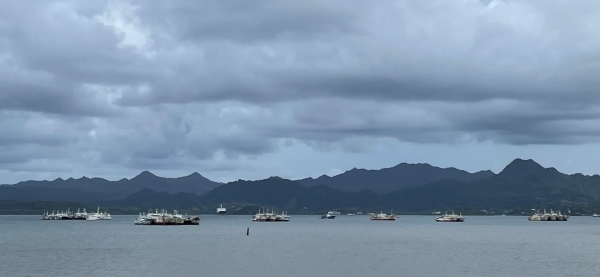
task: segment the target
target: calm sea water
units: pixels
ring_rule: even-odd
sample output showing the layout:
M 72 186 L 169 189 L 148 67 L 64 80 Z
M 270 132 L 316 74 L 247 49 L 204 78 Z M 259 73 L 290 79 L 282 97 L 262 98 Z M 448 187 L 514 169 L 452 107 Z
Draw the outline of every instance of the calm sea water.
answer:
M 340 216 L 333 220 L 323 220 L 316 216 L 292 216 L 291 222 L 250 222 L 250 216 L 221 216 L 205 215 L 199 226 L 133 226 L 134 216 L 114 216 L 112 221 L 41 221 L 38 216 L 0 216 L 0 276 L 7 276 L 600 276 L 600 218 L 584 217 L 571 217 L 568 222 L 528 222 L 525 217 L 499 216 L 469 216 L 464 223 L 435 223 L 432 216 L 402 216 L 394 222 L 371 222 L 367 216 Z M 246 236 L 246 227 L 250 227 L 250 235 Z

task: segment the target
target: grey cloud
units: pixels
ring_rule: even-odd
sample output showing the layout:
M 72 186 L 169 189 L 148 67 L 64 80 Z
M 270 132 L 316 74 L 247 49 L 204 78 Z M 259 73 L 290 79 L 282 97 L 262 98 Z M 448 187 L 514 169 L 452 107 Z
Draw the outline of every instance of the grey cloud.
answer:
M 360 23 L 361 32 L 357 34 L 336 30 L 335 35 L 311 38 L 293 37 L 282 39 L 255 32 L 251 24 L 245 24 L 248 19 L 257 22 L 276 13 L 269 8 L 260 9 L 261 5 L 248 9 L 236 8 L 251 16 L 227 17 L 225 21 L 234 22 L 240 33 L 224 31 L 220 34 L 232 42 L 219 42 L 209 37 L 195 42 L 195 48 L 189 48 L 193 60 L 184 63 L 196 63 L 197 67 L 171 68 L 176 74 L 176 88 L 167 80 L 157 80 L 151 84 L 150 93 L 124 95 L 119 103 L 123 105 L 149 105 L 155 103 L 186 103 L 192 101 L 207 101 L 238 100 L 251 103 L 282 102 L 324 97 L 392 100 L 397 101 L 481 101 L 496 98 L 534 100 L 543 97 L 549 101 L 562 102 L 566 101 L 588 103 L 595 98 L 600 82 L 595 76 L 599 69 L 598 62 L 600 55 L 594 46 L 600 45 L 586 21 L 598 17 L 597 9 L 583 10 L 576 8 L 581 14 L 568 12 L 564 15 L 549 12 L 547 7 L 515 2 L 486 9 L 476 2 L 471 2 L 463 10 L 459 5 L 444 3 L 416 4 L 404 2 L 399 8 L 387 3 L 357 12 L 356 8 L 351 19 Z M 231 7 L 226 3 L 224 7 L 186 7 L 190 14 L 180 11 L 174 24 L 205 26 L 219 32 L 219 26 L 214 26 L 195 16 L 203 10 L 230 11 Z M 284 30 L 303 32 L 302 28 L 283 21 L 272 26 L 278 33 Z M 262 39 L 262 43 L 248 42 L 243 37 L 250 34 Z M 147 12 L 155 8 L 175 13 L 177 9 L 149 6 L 141 9 Z M 308 18 L 314 14 L 311 10 L 297 9 L 294 14 L 304 15 Z M 153 16 L 142 11 L 141 16 L 152 23 Z M 558 29 L 552 21 L 560 20 L 566 23 Z M 449 9 L 435 9 L 436 4 Z M 586 26 L 589 30 L 581 31 L 581 26 Z M 271 30 L 260 27 L 261 32 Z M 163 48 L 167 53 L 173 49 Z
M 355 2 L 353 8 L 344 1 L 309 1 L 293 2 L 265 1 L 261 0 L 244 3 L 240 3 L 216 1 L 181 1 L 176 5 L 162 1 L 135 1 L 140 6 L 138 14 L 145 19 L 147 24 L 178 39 L 199 41 L 212 40 L 222 40 L 247 43 L 267 42 L 280 39 L 317 39 L 322 36 L 335 36 L 341 33 L 352 33 L 359 32 L 360 27 L 357 23 L 360 12 L 357 5 L 367 9 L 368 5 Z
M 0 9 L 0 128 L 13 131 L 0 134 L 0 155 L 12 171 L 40 169 L 55 160 L 52 170 L 75 170 L 111 174 L 113 167 L 122 174 L 141 169 L 198 170 L 226 171 L 236 167 L 251 171 L 250 160 L 286 147 L 281 141 L 300 141 L 318 150 L 355 152 L 370 151 L 367 145 L 385 137 L 412 143 L 473 143 L 485 140 L 503 144 L 581 144 L 598 142 L 600 71 L 599 7 L 593 0 L 567 4 L 557 2 L 489 1 L 391 1 L 367 3 L 356 1 L 266 1 L 240 2 L 218 1 L 45 1 L 29 2 L 11 1 Z

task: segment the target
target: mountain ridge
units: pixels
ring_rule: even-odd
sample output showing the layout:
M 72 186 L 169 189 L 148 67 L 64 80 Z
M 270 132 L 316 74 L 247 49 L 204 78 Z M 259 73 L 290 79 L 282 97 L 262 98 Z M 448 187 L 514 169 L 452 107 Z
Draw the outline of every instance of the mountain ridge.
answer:
M 444 168 L 438 167 L 425 163 L 409 164 L 411 163 L 401 163 L 392 167 L 379 169 L 363 169 L 353 168 L 335 176 L 322 175 L 317 178 L 307 178 L 295 180 L 306 186 L 313 186 L 321 184 L 334 188 L 352 191 L 359 191 L 366 188 L 378 193 L 388 193 L 402 188 L 415 187 L 421 186 L 433 182 L 445 179 L 453 179 L 463 181 L 470 181 L 495 175 L 491 170 L 484 170 L 472 173 L 452 167 Z M 375 175 L 378 175 L 378 182 L 374 182 Z
M 484 207 L 537 206 L 546 203 L 574 203 L 584 205 L 598 202 L 600 198 L 600 175 L 587 176 L 579 173 L 567 175 L 553 168 L 545 168 L 532 160 L 515 159 L 496 175 L 490 171 L 482 171 L 471 173 L 453 168 L 440 168 L 425 164 L 399 164 L 391 168 L 377 170 L 353 169 L 332 177 L 324 175 L 312 180 L 325 181 L 320 184 L 302 184 L 308 179 L 292 180 L 274 176 L 261 180 L 239 180 L 223 184 L 214 182 L 196 172 L 177 178 L 158 177 L 149 171 L 144 171 L 130 179 L 124 178 L 118 181 L 111 181 L 101 178 L 89 178 L 84 176 L 78 179 L 66 179 L 58 178 L 53 181 L 26 181 L 11 185 L 0 185 L 0 200 L 37 201 L 76 201 L 112 205 L 121 207 L 149 205 L 154 206 L 195 207 L 225 203 L 239 203 L 274 206 L 292 210 L 305 209 L 317 210 L 345 206 L 359 208 L 391 208 L 405 210 L 440 209 L 458 206 Z M 389 184 L 410 174 L 419 176 L 411 181 L 420 180 L 421 184 L 405 186 L 400 185 L 387 187 L 388 191 L 374 191 L 372 184 L 380 178 L 379 184 Z M 360 186 L 350 186 L 351 190 L 343 182 L 355 180 Z M 343 186 L 331 186 L 335 177 L 342 181 Z M 473 176 L 480 172 L 484 175 Z

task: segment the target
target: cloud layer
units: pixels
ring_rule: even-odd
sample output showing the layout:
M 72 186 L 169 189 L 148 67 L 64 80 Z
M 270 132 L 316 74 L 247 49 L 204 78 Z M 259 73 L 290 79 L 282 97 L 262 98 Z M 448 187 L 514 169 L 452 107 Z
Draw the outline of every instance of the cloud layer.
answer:
M 314 151 L 364 152 L 383 140 L 417 144 L 578 145 L 597 144 L 600 133 L 600 35 L 600 8 L 595 0 L 567 3 L 560 1 L 381 1 L 367 4 L 360 1 L 255 1 L 246 4 L 221 1 L 8 1 L 0 11 L 0 129 L 9 131 L 0 132 L 0 177 L 53 172 L 116 176 L 139 170 L 222 172 L 216 175 L 225 180 L 241 170 L 270 170 L 260 160 L 298 144 L 309 146 Z

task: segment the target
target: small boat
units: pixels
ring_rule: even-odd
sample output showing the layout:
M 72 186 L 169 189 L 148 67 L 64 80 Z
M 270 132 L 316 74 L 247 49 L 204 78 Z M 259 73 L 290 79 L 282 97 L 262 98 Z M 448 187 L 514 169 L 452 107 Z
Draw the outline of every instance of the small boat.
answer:
M 321 216 L 321 219 L 335 219 L 336 215 L 331 211 L 330 211 L 326 214 Z
M 227 210 L 221 203 L 220 207 L 218 207 L 216 211 L 218 215 L 225 215 L 227 214 Z
M 595 213 L 591 216 L 594 217 L 600 217 L 600 215 Z
M 461 215 L 463 214 L 455 215 L 453 211 L 452 214 L 448 214 L 446 211 L 446 214 L 435 219 L 436 222 L 464 222 L 464 217 Z
M 370 220 L 388 220 L 393 221 L 396 219 L 396 215 L 393 214 L 393 210 L 390 215 L 388 215 L 382 212 L 382 211 L 378 214 L 371 214 Z
M 348 213 L 347 216 L 353 216 L 356 214 L 352 213 Z
M 191 217 L 186 216 L 183 222 L 183 225 L 199 225 L 200 221 L 200 218 L 197 216 L 189 216 Z

